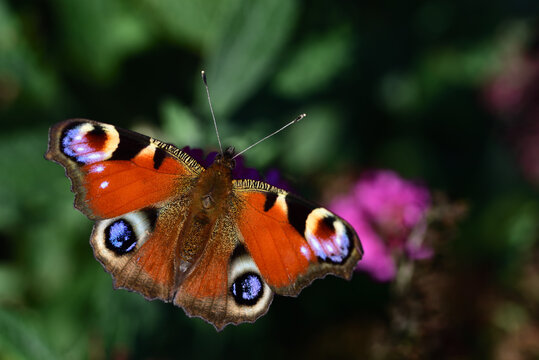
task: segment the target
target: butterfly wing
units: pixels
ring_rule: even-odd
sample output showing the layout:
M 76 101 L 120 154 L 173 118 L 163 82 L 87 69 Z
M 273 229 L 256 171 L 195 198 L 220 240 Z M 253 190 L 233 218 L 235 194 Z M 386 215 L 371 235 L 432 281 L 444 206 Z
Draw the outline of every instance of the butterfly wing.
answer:
M 171 302 L 178 287 L 175 281 L 175 270 L 176 266 L 175 249 L 179 240 L 179 234 L 187 217 L 185 203 L 180 206 L 181 202 L 189 201 L 185 197 L 176 200 L 168 206 L 161 208 L 146 208 L 134 211 L 114 218 L 97 221 L 92 232 L 90 242 L 96 258 L 112 276 L 115 288 L 122 288 L 139 292 L 150 300 L 158 298 L 167 302 Z
M 189 194 L 197 177 L 204 169 L 193 159 L 175 147 L 143 135 L 106 124 L 89 120 L 75 119 L 62 122 L 52 127 L 50 131 L 48 150 L 45 157 L 62 165 L 72 182 L 72 190 L 75 194 L 75 206 L 90 218 L 96 220 L 90 241 L 96 257 L 113 277 L 115 286 L 139 292 L 149 299 L 158 298 L 171 302 L 175 291 L 174 266 L 174 251 L 190 205 Z
M 204 169 L 192 158 L 172 145 L 166 144 L 152 138 L 107 124 L 81 119 L 74 119 L 62 122 L 52 127 L 49 136 L 49 147 L 45 157 L 62 165 L 72 182 L 72 191 L 76 194 L 75 207 L 92 219 L 112 218 L 152 205 L 159 204 L 171 198 L 188 192 L 193 186 L 192 182 Z
M 357 263 L 363 255 L 363 250 L 357 234 L 347 222 L 326 209 L 307 202 L 285 191 L 262 182 L 250 180 L 234 180 L 233 184 L 235 196 L 242 205 L 238 223 L 239 230 L 242 236 L 242 241 L 256 264 L 265 281 L 276 294 L 295 296 L 315 279 L 331 274 L 349 279 Z

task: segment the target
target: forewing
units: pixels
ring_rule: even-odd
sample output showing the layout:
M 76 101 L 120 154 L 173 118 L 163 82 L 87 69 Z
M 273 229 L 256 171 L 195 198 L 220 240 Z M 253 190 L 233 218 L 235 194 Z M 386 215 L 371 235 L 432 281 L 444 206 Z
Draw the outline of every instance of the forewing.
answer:
M 194 179 L 204 170 L 196 161 L 172 145 L 166 144 L 146 136 L 110 125 L 89 120 L 75 119 L 62 122 L 52 127 L 49 136 L 49 146 L 45 158 L 62 164 L 72 182 L 72 190 L 75 194 L 75 206 L 91 219 L 101 219 L 112 218 L 150 206 L 161 206 L 165 202 L 188 192 L 193 185 Z
M 357 263 L 361 259 L 363 252 L 359 239 L 355 231 L 346 221 L 324 208 L 310 203 L 294 195 L 265 183 L 251 180 L 234 180 L 234 192 L 241 209 L 238 224 L 244 243 L 268 285 L 278 294 L 295 296 L 315 279 L 331 274 L 349 279 Z

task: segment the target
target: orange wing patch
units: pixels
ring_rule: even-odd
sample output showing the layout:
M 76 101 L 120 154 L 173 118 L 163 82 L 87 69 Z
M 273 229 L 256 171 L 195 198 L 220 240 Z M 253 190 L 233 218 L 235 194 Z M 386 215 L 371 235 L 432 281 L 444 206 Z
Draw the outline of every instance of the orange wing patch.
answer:
M 182 183 L 180 177 L 188 174 L 184 166 L 179 162 L 169 157 L 164 158 L 159 169 L 154 168 L 154 157 L 155 147 L 150 145 L 130 161 L 122 160 L 105 161 L 83 166 L 80 170 L 86 174 L 83 185 L 86 190 L 85 201 L 87 205 L 94 214 L 102 218 L 111 218 L 169 199 L 182 189 Z
M 257 264 L 263 277 L 270 286 L 280 288 L 288 287 L 294 284 L 300 275 L 306 274 L 310 263 L 316 263 L 317 259 L 305 240 L 288 221 L 287 209 L 283 194 L 278 195 L 273 206 L 265 211 L 267 198 L 262 192 L 251 192 L 238 195 L 243 198 L 245 205 L 241 213 L 238 225 L 249 253 Z

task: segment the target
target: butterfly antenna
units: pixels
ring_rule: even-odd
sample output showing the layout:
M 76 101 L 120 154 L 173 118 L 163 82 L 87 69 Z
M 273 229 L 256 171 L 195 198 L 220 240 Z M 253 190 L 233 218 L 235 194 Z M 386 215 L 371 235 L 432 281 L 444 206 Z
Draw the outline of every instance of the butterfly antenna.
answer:
M 250 149 L 267 139 L 283 130 L 289 126 L 294 124 L 298 122 L 303 119 L 307 115 L 304 113 L 298 116 L 293 120 L 279 129 L 259 140 L 242 151 L 236 154 L 232 159 L 236 158 L 237 157 L 245 152 Z
M 214 112 L 211 101 L 209 90 L 207 83 L 207 79 L 205 73 L 202 69 L 201 73 L 202 79 L 204 83 L 207 95 L 209 105 L 214 125 L 220 149 L 220 153 L 223 154 L 223 151 L 221 142 Z

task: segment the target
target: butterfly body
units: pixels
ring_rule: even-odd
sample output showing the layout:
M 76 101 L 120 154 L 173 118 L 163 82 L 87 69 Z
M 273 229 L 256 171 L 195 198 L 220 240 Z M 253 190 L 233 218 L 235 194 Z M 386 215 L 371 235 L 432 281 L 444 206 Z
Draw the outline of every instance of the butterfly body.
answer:
M 342 219 L 325 209 L 307 202 L 283 190 L 263 182 L 249 179 L 233 179 L 233 149 L 229 148 L 206 169 L 184 151 L 155 139 L 110 125 L 89 120 L 75 119 L 62 122 L 51 128 L 46 158 L 61 164 L 71 180 L 77 208 L 96 222 L 90 240 L 95 256 L 114 279 L 114 286 L 138 292 L 150 299 L 160 299 L 182 307 L 189 315 L 202 317 L 220 329 L 230 323 L 252 322 L 267 311 L 274 293 L 294 296 L 315 279 L 330 274 L 348 278 L 364 252 L 355 231 Z

